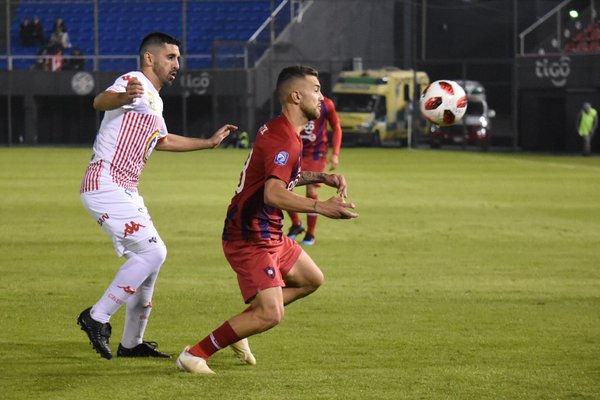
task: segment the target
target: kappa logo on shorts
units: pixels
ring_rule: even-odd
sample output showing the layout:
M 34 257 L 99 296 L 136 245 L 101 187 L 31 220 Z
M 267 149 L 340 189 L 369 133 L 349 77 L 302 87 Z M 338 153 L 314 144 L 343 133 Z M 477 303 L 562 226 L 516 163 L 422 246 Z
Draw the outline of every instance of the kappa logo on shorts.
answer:
M 270 279 L 274 279 L 276 275 L 275 273 L 275 269 L 273 267 L 269 266 L 265 268 L 264 271 L 266 274 Z
M 274 162 L 275 164 L 283 166 L 284 165 L 287 163 L 289 156 L 289 154 L 288 153 L 284 151 L 280 151 L 275 157 Z
M 135 233 L 139 231 L 140 228 L 145 228 L 145 226 L 137 223 L 136 222 L 132 220 L 129 224 L 125 224 L 124 235 L 123 237 L 126 238 L 126 237 Z
M 123 289 L 124 292 L 128 294 L 135 294 L 136 292 L 136 290 L 130 286 L 129 285 L 125 286 L 122 286 L 118 285 L 117 287 Z

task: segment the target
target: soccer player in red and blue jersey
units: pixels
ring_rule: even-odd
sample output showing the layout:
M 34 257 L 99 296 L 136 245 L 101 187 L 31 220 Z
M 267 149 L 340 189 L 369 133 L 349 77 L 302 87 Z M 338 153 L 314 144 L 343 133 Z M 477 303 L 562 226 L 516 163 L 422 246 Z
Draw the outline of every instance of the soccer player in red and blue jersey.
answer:
M 308 122 L 301 135 L 303 143 L 302 162 L 302 169 L 311 171 L 324 172 L 326 168 L 329 145 L 328 134 L 328 123 L 332 131 L 332 152 L 330 162 L 330 171 L 335 170 L 339 162 L 339 156 L 342 138 L 342 132 L 340 122 L 333 101 L 325 96 L 321 106 L 321 113 L 318 119 Z M 307 213 L 307 232 L 301 243 L 305 245 L 313 245 L 315 242 L 315 232 L 318 214 L 316 213 Z M 300 216 L 295 212 L 288 212 L 293 223 L 288 232 L 288 236 L 293 239 L 298 235 L 304 231 Z M 318 193 L 319 183 L 306 185 L 306 197 L 316 200 L 318 199 Z
M 186 347 L 175 362 L 181 371 L 202 374 L 213 374 L 206 361 L 217 351 L 252 335 L 263 332 L 276 326 L 283 318 L 285 305 L 308 295 L 318 289 L 324 278 L 320 269 L 300 245 L 282 233 L 283 210 L 307 213 L 312 212 L 336 219 L 357 218 L 357 214 L 351 211 L 355 205 L 346 202 L 347 188 L 344 176 L 319 172 L 301 171 L 302 141 L 300 135 L 308 121 L 319 117 L 323 100 L 317 70 L 303 66 L 295 66 L 282 69 L 277 82 L 277 91 L 282 107 L 282 114 L 268 122 L 259 129 L 253 148 L 242 170 L 238 186 L 227 211 L 222 237 L 225 256 L 236 274 L 243 299 L 249 306 L 246 310 L 230 318 L 194 346 Z M 338 195 L 323 202 L 294 194 L 292 190 L 296 185 L 323 183 L 337 189 Z

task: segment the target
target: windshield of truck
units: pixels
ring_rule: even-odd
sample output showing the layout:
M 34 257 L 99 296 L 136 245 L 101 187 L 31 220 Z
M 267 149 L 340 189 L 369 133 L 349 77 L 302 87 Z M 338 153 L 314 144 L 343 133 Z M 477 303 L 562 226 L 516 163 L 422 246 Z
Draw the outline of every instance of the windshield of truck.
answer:
M 346 112 L 369 113 L 374 112 L 378 103 L 379 103 L 380 96 L 376 95 L 364 94 L 336 93 L 334 97 L 334 103 L 338 112 Z

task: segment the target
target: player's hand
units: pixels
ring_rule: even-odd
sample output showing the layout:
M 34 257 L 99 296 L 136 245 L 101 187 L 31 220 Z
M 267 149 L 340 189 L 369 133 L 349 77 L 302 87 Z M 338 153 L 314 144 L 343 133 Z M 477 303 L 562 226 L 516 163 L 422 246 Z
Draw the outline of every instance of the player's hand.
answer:
M 351 211 L 356 206 L 352 203 L 346 202 L 344 198 L 335 196 L 323 202 L 318 202 L 316 209 L 318 213 L 324 216 L 335 219 L 346 219 L 357 218 L 358 214 Z
M 143 97 L 144 90 L 142 84 L 137 80 L 138 79 L 134 77 L 130 79 L 129 78 L 126 88 L 125 94 L 127 98 L 128 102 L 127 104 L 131 104 L 137 98 Z
M 327 174 L 326 178 L 324 182 L 327 186 L 333 187 L 337 189 L 337 193 L 343 198 L 347 198 L 347 185 L 345 179 L 343 175 Z
M 332 154 L 330 158 L 330 169 L 328 170 L 332 171 L 336 169 L 339 163 L 339 156 L 336 154 Z
M 209 140 L 210 143 L 212 148 L 218 147 L 220 143 L 233 132 L 237 130 L 238 128 L 237 126 L 229 124 L 225 124 L 225 125 L 218 129 Z

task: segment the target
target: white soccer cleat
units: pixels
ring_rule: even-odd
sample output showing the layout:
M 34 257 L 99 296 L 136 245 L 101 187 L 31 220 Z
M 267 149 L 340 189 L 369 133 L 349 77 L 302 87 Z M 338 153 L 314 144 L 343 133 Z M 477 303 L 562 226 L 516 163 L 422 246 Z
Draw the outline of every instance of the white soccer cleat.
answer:
M 239 358 L 241 362 L 250 365 L 256 365 L 256 359 L 252 353 L 250 349 L 248 339 L 244 338 L 239 341 L 234 343 L 230 345 L 231 349 L 234 351 L 235 355 Z
M 196 374 L 214 374 L 216 373 L 209 368 L 205 359 L 193 355 L 188 352 L 190 346 L 187 346 L 178 357 L 176 361 L 176 366 L 180 371 L 193 373 Z

